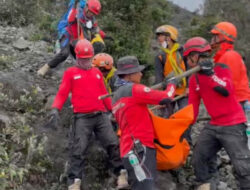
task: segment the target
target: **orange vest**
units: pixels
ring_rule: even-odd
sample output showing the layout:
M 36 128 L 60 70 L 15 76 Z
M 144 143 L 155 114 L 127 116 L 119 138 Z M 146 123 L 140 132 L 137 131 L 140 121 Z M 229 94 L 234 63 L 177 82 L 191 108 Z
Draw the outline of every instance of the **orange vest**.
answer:
M 174 75 L 174 71 L 170 62 L 170 58 L 169 60 L 168 55 L 166 52 L 166 61 L 164 67 L 164 77 L 166 77 L 170 74 L 173 73 Z M 186 70 L 185 65 L 183 60 L 181 56 L 178 51 L 177 51 L 173 53 L 173 56 L 176 61 L 178 65 L 183 71 L 184 73 Z M 176 91 L 176 95 L 181 95 L 185 93 L 186 87 L 182 84 L 179 86 L 178 84 Z

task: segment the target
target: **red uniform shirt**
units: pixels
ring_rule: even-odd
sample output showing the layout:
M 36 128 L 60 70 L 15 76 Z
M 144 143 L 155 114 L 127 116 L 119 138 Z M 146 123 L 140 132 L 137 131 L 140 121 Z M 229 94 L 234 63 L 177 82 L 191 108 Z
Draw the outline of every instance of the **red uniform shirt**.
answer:
M 68 97 L 68 96 L 71 91 L 72 97 L 71 102 L 73 106 L 74 113 L 89 113 L 98 111 L 102 111 L 111 110 L 111 99 L 107 98 L 103 100 L 99 100 L 98 97 L 108 93 L 105 87 L 102 74 L 97 68 L 92 68 L 88 70 L 84 70 L 77 67 L 69 67 L 64 73 L 62 81 L 55 99 L 53 103 L 52 108 L 56 108 L 60 110 L 62 109 L 63 105 Z
M 250 99 L 250 93 L 249 84 L 248 80 L 246 67 L 242 58 L 240 54 L 233 50 L 233 44 L 223 43 L 221 45 L 221 49 L 215 54 L 214 59 L 215 63 L 222 63 L 227 65 L 230 69 L 232 75 L 232 79 L 236 97 L 239 102 L 244 101 Z
M 246 121 L 245 115 L 242 108 L 236 98 L 234 92 L 232 84 L 231 75 L 229 69 L 224 65 L 220 64 L 216 64 L 215 69 L 214 67 L 215 74 L 211 76 L 204 75 L 200 74 L 195 74 L 190 77 L 189 84 L 189 104 L 193 104 L 195 116 L 195 120 L 197 118 L 199 111 L 199 107 L 201 99 L 202 99 L 205 106 L 211 118 L 210 124 L 215 125 L 224 126 L 228 126 L 237 124 L 242 123 Z M 229 93 L 228 97 L 223 96 L 217 92 L 213 88 L 217 86 L 220 86 L 226 89 Z
M 68 22 L 70 23 L 68 27 L 67 26 L 67 30 L 71 37 L 71 41 L 77 40 L 78 38 L 77 19 L 76 21 L 77 11 L 77 9 L 73 8 L 72 9 L 69 14 L 68 18 Z M 97 29 L 98 25 L 94 17 L 91 18 L 93 19 L 89 20 L 92 22 L 93 26 L 91 30 L 92 31 L 100 32 Z M 84 15 L 83 14 L 81 19 L 80 17 L 81 26 L 85 25 L 87 21 Z M 85 36 L 85 38 L 88 38 L 88 36 Z M 85 32 L 84 35 L 86 34 Z M 80 27 L 82 28 L 84 27 Z M 89 40 L 91 40 L 90 38 Z
M 117 121 L 121 131 L 120 146 L 120 151 L 121 157 L 124 157 L 131 149 L 133 145 L 132 137 L 140 140 L 142 144 L 148 147 L 154 148 L 154 130 L 152 120 L 151 120 L 147 105 L 150 104 L 158 104 L 163 98 L 173 97 L 175 93 L 175 88 L 173 84 L 169 86 L 166 91 L 161 91 L 153 90 L 143 85 L 139 84 L 128 84 L 121 87 L 115 92 L 114 100 L 117 98 L 117 100 L 113 106 L 113 112 Z M 115 95 L 120 94 L 118 98 Z

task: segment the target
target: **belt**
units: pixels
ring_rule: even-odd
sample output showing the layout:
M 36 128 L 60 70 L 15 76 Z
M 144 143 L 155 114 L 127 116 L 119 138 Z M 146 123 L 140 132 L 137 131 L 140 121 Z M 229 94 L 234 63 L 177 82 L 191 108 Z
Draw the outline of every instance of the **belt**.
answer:
M 97 112 L 85 113 L 74 113 L 74 117 L 77 118 L 89 118 L 97 116 L 103 113 L 102 111 L 95 111 Z

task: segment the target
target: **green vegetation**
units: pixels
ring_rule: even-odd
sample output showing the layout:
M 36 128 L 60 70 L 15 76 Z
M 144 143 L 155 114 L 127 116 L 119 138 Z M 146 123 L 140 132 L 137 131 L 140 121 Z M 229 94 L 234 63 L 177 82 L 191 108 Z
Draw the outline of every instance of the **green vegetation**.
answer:
M 11 126 L 1 124 L 0 132 L 1 136 L 0 137 L 0 189 L 3 190 L 15 189 L 19 189 L 22 184 L 32 179 L 41 177 L 51 166 L 49 159 L 45 156 L 44 151 L 44 147 L 47 139 L 44 135 L 40 137 L 34 134 L 32 129 L 27 125 L 21 124 L 21 121 L 16 121 Z
M 14 57 L 13 57 L 6 55 L 0 55 L 0 70 L 8 69 L 11 62 L 13 62 L 15 60 Z
M 129 0 L 125 1 L 107 0 L 102 1 L 103 6 L 103 10 L 101 14 L 102 19 L 100 19 L 101 25 L 106 32 L 114 38 L 114 42 L 107 42 L 107 51 L 113 55 L 115 59 L 125 55 L 137 55 L 142 64 L 147 64 L 150 60 L 150 48 L 151 40 L 154 36 L 152 32 L 157 25 L 164 23 L 169 16 L 169 8 L 167 3 L 159 0 L 155 1 L 149 0 Z M 163 7 L 164 9 L 159 8 Z

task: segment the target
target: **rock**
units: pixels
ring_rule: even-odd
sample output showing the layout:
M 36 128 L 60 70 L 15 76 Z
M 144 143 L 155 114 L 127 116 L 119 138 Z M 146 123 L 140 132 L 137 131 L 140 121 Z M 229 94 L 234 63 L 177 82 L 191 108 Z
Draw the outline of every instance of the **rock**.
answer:
M 220 157 L 223 163 L 227 163 L 227 165 L 230 161 L 230 159 L 228 155 L 221 155 Z
M 217 187 L 218 190 L 228 190 L 227 184 L 221 181 L 220 181 L 218 186 Z
M 47 52 L 48 50 L 48 43 L 44 41 L 37 41 L 39 42 L 35 42 L 30 45 L 30 47 L 31 51 L 35 51 L 40 54 L 43 54 Z
M 22 38 L 20 38 L 15 42 L 13 43 L 13 47 L 19 50 L 28 50 L 30 48 L 31 44 L 32 43 Z
M 162 171 L 164 172 L 158 171 L 158 173 L 156 183 L 156 190 L 160 190 L 164 189 L 171 190 L 176 190 L 177 186 L 173 179 L 173 178 L 169 172 L 167 171 Z
M 9 126 L 11 122 L 10 117 L 4 114 L 5 113 L 0 113 L 0 129 L 2 129 Z
M 55 96 L 56 95 L 52 95 L 48 97 L 47 100 L 47 101 L 44 108 L 46 109 L 44 110 L 50 110 L 51 108 L 51 106 L 54 100 Z
M 1 42 L 0 43 L 0 55 L 3 56 L 3 55 L 8 56 L 12 55 L 14 51 L 13 48 L 8 45 Z
M 33 85 L 33 77 L 22 71 L 17 71 L 15 72 L 10 72 L 6 73 L 0 72 L 0 80 L 4 87 L 1 91 L 6 94 L 7 94 L 9 98 L 16 99 L 27 92 L 28 92 L 32 89 Z

